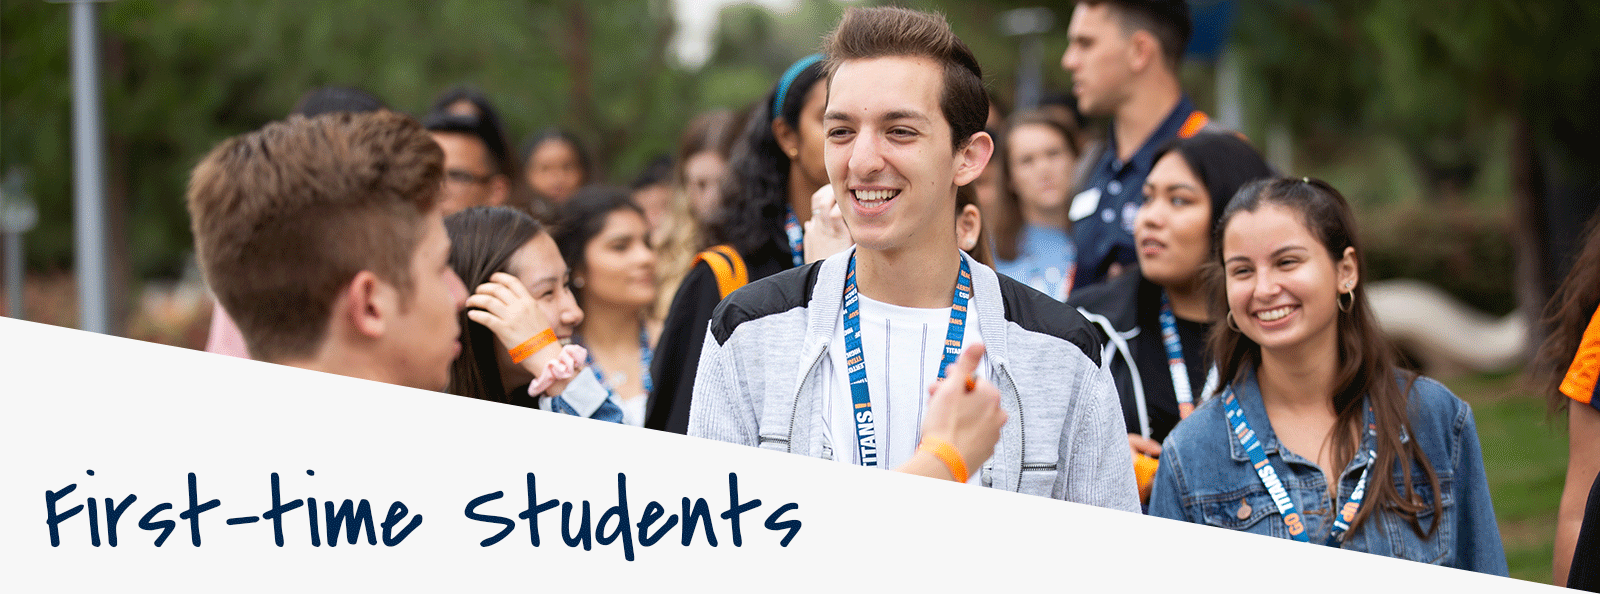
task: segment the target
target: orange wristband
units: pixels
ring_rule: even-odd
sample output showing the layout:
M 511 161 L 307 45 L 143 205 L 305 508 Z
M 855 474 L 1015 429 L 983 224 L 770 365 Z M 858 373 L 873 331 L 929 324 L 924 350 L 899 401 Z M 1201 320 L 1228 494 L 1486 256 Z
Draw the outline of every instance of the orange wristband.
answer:
M 519 364 L 538 351 L 551 344 L 556 343 L 557 339 L 552 329 L 547 328 L 508 351 L 514 363 Z
M 918 449 L 928 451 L 933 454 L 945 464 L 956 482 L 965 483 L 970 477 L 963 458 L 955 446 L 946 441 L 935 438 L 924 438 Z

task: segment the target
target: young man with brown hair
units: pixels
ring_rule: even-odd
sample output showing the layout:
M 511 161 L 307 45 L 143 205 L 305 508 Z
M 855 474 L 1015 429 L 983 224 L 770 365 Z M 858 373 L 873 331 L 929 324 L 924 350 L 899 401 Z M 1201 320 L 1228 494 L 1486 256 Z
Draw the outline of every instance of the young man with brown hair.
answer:
M 384 111 L 363 114 L 335 113 L 309 119 L 297 116 L 221 142 L 192 172 L 187 199 L 198 258 L 207 282 L 241 329 L 250 353 L 259 360 L 430 390 L 445 388 L 450 364 L 458 352 L 456 315 L 465 300 L 465 289 L 447 262 L 450 246 L 436 203 L 443 173 L 441 149 L 419 123 L 405 115 Z
M 825 45 L 830 75 L 824 123 L 826 163 L 835 198 L 857 247 L 830 258 L 760 280 L 730 295 L 714 312 L 697 376 L 690 426 L 693 435 L 870 466 L 898 467 L 923 454 L 926 396 L 962 348 L 982 342 L 988 350 L 966 381 L 967 393 L 996 389 L 1007 418 L 992 455 L 951 463 L 986 486 L 1137 512 L 1132 463 L 1118 421 L 1122 414 L 1110 376 L 1099 365 L 1099 345 L 1089 324 L 1072 309 L 969 258 L 957 247 L 954 218 L 957 188 L 979 177 L 993 151 L 993 140 L 983 129 L 989 105 L 976 59 L 940 16 L 898 8 L 850 9 Z M 956 436 L 955 449 L 964 456 L 983 449 Z
M 1181 59 L 1193 30 L 1187 0 L 1082 0 L 1077 3 L 1068 29 L 1069 45 L 1062 58 L 1062 67 L 1072 74 L 1074 95 L 1084 115 L 1112 118 L 1108 135 L 1087 172 L 1088 180 L 1069 208 L 1077 260 L 1074 288 L 1087 288 L 1137 263 L 1132 224 L 1143 199 L 1143 181 L 1153 167 L 1155 151 L 1177 137 L 1188 138 L 1210 123 L 1208 116 L 1198 110 L 1183 91 L 1178 78 Z

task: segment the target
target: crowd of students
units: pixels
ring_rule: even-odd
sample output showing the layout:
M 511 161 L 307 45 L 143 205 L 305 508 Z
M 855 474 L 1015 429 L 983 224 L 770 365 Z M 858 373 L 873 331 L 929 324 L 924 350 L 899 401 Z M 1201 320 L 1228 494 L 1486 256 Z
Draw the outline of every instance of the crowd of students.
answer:
M 897 8 L 850 8 L 817 54 L 800 59 L 742 114 L 720 109 L 689 120 L 676 154 L 628 188 L 600 184 L 582 143 L 559 129 L 538 133 L 515 159 L 491 102 L 470 90 L 450 90 L 418 121 L 348 88 L 314 91 L 290 118 L 220 143 L 194 170 L 187 197 L 201 266 L 218 302 L 213 351 L 476 398 L 1245 531 L 1501 575 L 1507 570 L 1470 407 L 1433 380 L 1402 370 L 1361 289 L 1367 278 L 1351 205 L 1321 180 L 1276 173 L 1241 134 L 1216 128 L 1182 91 L 1175 75 L 1191 26 L 1185 1 L 1085 0 L 1074 8 L 1063 67 L 1072 73 L 1074 101 L 996 118 L 978 60 L 939 15 Z M 1592 558 L 1600 494 L 1582 500 L 1597 471 L 1600 357 L 1600 233 L 1594 232 L 1550 318 L 1556 329 L 1537 366 L 1572 407 L 1572 459 L 1557 541 L 1557 579 L 1592 580 L 1572 558 Z M 1084 134 L 1079 115 L 1111 119 L 1104 135 Z

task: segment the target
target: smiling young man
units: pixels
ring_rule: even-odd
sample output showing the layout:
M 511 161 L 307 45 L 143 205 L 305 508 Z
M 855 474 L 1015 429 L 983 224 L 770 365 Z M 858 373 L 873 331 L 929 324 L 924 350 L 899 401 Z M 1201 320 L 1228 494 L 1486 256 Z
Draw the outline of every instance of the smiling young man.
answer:
M 693 435 L 869 466 L 897 468 L 917 454 L 928 392 L 957 352 L 978 342 L 987 345 L 974 382 L 997 385 L 1007 420 L 991 458 L 961 461 L 986 486 L 1125 510 L 1138 510 L 1129 452 L 1118 421 L 1122 413 L 1110 377 L 1099 365 L 1099 344 L 1087 322 L 1071 308 L 989 269 L 960 252 L 954 230 L 956 190 L 980 176 L 993 151 L 993 141 L 983 128 L 989 105 L 976 59 L 940 16 L 897 8 L 850 9 L 826 44 L 830 77 L 824 128 L 828 176 L 856 247 L 828 259 L 769 277 L 733 293 L 714 312 L 697 376 L 689 428 Z

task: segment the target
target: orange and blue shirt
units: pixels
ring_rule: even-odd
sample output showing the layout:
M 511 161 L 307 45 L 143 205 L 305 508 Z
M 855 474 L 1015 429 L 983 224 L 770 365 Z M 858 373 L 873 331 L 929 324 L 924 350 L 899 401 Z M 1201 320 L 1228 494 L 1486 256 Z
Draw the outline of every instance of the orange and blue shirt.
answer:
M 1600 380 L 1600 308 L 1597 308 L 1584 333 L 1570 366 L 1560 387 L 1562 393 L 1576 402 L 1588 404 L 1600 411 L 1600 398 L 1596 397 L 1597 380 Z

